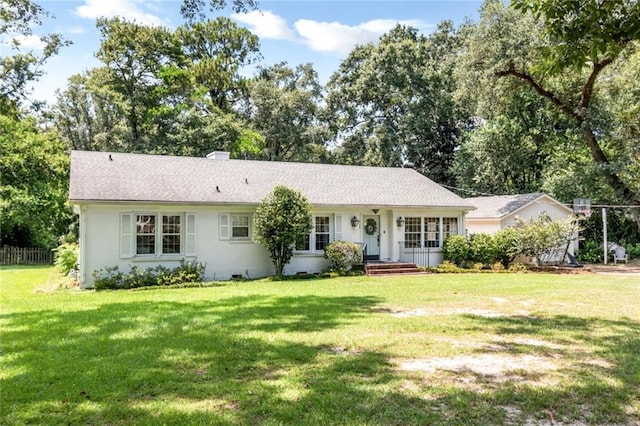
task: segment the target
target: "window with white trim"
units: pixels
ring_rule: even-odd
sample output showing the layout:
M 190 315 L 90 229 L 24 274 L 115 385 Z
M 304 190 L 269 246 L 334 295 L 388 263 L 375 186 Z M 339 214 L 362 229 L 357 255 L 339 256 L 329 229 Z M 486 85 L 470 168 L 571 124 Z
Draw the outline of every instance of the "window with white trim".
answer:
M 252 232 L 252 215 L 248 213 L 219 213 L 219 240 L 236 240 L 240 241 L 242 240 L 246 241 L 251 240 Z
M 162 254 L 180 254 L 182 251 L 181 247 L 182 237 L 182 215 L 162 215 Z
M 233 239 L 250 239 L 250 214 L 231 214 L 231 224 L 232 228 L 231 237 Z
M 323 251 L 330 242 L 330 216 L 315 216 L 315 226 L 314 230 L 315 234 L 315 251 Z
M 405 217 L 405 248 L 421 248 L 421 217 Z
M 120 246 L 120 256 L 124 258 L 138 256 L 186 255 L 191 257 L 195 253 L 195 215 L 182 213 L 121 213 Z M 187 217 L 187 229 L 185 229 L 185 217 Z
M 458 218 L 454 217 L 442 217 L 443 225 L 443 242 L 448 238 L 455 235 L 458 235 Z
M 312 251 L 316 252 L 324 250 L 328 244 L 334 240 L 332 235 L 333 219 L 332 215 L 313 215 L 313 221 L 314 227 L 310 233 L 299 237 L 296 242 L 295 247 L 295 251 Z
M 424 217 L 424 247 L 434 248 L 439 247 L 440 243 L 440 234 L 439 225 L 440 219 L 436 217 Z
M 405 217 L 404 238 L 404 248 L 441 248 L 445 239 L 453 235 L 458 235 L 458 217 Z
M 136 214 L 136 240 L 135 255 L 170 254 L 182 254 L 182 214 Z M 159 218 L 162 222 L 162 226 L 156 226 Z M 159 248 L 157 242 L 160 241 Z
M 156 254 L 156 215 L 148 214 L 138 214 L 136 217 L 136 247 L 135 254 L 137 255 Z

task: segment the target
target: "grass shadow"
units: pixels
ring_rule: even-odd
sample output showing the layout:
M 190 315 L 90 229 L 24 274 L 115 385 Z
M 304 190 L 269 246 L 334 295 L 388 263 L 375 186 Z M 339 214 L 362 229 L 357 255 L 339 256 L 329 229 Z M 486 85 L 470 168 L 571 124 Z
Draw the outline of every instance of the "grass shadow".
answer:
M 634 402 L 640 386 L 640 323 L 629 319 L 614 321 L 566 316 L 534 317 L 487 317 L 463 315 L 476 332 L 502 336 L 505 342 L 492 350 L 516 356 L 532 355 L 568 361 L 559 374 L 571 380 L 551 386 L 538 386 L 527 383 L 544 380 L 544 373 L 523 374 L 524 379 L 498 383 L 469 371 L 448 373 L 455 378 L 474 380 L 471 386 L 455 386 L 452 382 L 413 372 L 400 371 L 395 360 L 397 353 L 366 350 L 338 350 L 331 346 L 343 329 L 367 317 L 380 316 L 382 298 L 370 296 L 286 296 L 253 294 L 209 301 L 133 301 L 125 303 L 105 303 L 82 310 L 49 309 L 1 315 L 2 333 L 2 399 L 0 403 L 0 424 L 322 424 L 405 424 L 460 425 L 525 424 L 530 418 L 543 422 L 549 409 L 565 422 L 575 420 L 596 424 L 633 424 L 634 418 L 626 411 Z M 518 336 L 549 341 L 554 347 L 538 346 L 517 340 Z M 592 353 L 575 352 L 573 347 L 592 347 Z M 603 359 L 602 365 L 589 364 L 587 357 Z M 313 339 L 318 334 L 328 337 Z

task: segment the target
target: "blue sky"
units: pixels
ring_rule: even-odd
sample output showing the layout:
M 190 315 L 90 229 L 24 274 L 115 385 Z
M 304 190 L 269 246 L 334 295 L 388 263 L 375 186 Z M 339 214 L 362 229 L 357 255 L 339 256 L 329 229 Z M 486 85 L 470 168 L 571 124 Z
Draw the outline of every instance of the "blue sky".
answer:
M 463 22 L 466 17 L 476 21 L 481 1 L 459 0 L 370 1 L 280 0 L 260 0 L 260 10 L 246 14 L 236 14 L 231 11 L 220 11 L 221 15 L 229 16 L 240 25 L 245 26 L 259 36 L 263 58 L 259 65 L 267 66 L 284 60 L 292 66 L 302 63 L 312 62 L 322 82 L 326 82 L 355 45 L 375 41 L 397 23 L 412 25 L 427 35 L 442 20 L 451 20 L 457 25 Z M 56 16 L 51 19 L 46 19 L 43 26 L 33 29 L 37 35 L 57 31 L 74 43 L 44 65 L 46 74 L 34 88 L 34 98 L 53 102 L 55 89 L 64 89 L 69 76 L 99 65 L 93 55 L 99 47 L 100 42 L 95 26 L 96 19 L 102 16 L 119 16 L 142 23 L 174 28 L 183 23 L 179 13 L 181 0 L 34 0 Z M 41 47 L 37 37 L 22 40 L 21 50 L 37 50 Z M 0 47 L 0 56 L 10 53 L 5 42 Z M 253 70 L 244 70 L 249 76 Z

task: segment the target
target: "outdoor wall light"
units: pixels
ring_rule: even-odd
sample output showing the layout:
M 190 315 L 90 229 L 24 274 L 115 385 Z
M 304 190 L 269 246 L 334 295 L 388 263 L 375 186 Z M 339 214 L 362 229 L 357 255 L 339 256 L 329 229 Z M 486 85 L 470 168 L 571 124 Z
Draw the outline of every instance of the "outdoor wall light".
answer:
M 396 222 L 398 227 L 402 227 L 404 225 L 405 221 L 403 218 L 403 217 L 399 216 Z
M 356 216 L 353 216 L 351 220 L 351 223 L 352 227 L 357 227 L 359 225 L 360 221 Z

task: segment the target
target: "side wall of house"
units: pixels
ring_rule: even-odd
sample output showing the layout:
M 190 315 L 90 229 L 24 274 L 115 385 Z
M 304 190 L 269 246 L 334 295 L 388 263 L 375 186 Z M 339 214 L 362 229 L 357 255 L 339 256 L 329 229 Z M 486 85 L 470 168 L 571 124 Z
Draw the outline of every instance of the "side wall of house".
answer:
M 523 220 L 537 220 L 542 212 L 546 212 L 553 221 L 564 219 L 566 219 L 572 212 L 552 201 L 547 200 L 543 197 L 540 201 L 532 203 L 513 213 L 504 217 L 501 221 L 501 228 L 513 226 L 517 223 L 516 218 L 517 217 Z M 575 235 L 573 243 L 569 245 L 568 252 L 573 255 L 578 247 L 578 235 Z
M 466 218 L 466 234 L 470 235 L 475 234 L 485 233 L 489 234 L 493 234 L 497 232 L 501 229 L 501 221 L 498 219 L 484 219 Z
M 246 206 L 227 206 L 221 207 L 173 205 L 126 205 L 88 205 L 80 207 L 80 223 L 81 265 L 80 278 L 82 287 L 93 287 L 93 272 L 108 267 L 118 266 L 121 271 L 128 272 L 133 265 L 142 268 L 150 268 L 161 265 L 171 268 L 178 266 L 181 260 L 195 260 L 206 264 L 206 280 L 225 280 L 236 274 L 241 276 L 254 278 L 273 274 L 273 267 L 265 249 L 254 242 L 252 238 L 234 239 L 222 234 L 221 221 L 229 221 L 230 214 L 245 215 L 252 217 L 254 209 Z M 136 223 L 122 226 L 123 216 L 128 216 L 130 221 L 141 215 L 155 215 L 158 219 L 157 227 L 161 227 L 163 214 L 181 216 L 182 226 L 182 240 L 180 253 L 168 255 L 136 255 Z M 189 229 L 191 246 L 187 249 L 187 215 L 191 218 L 193 229 Z M 129 242 L 123 240 L 123 228 L 131 233 Z M 131 253 L 123 253 L 123 245 L 131 248 Z M 227 222 L 223 228 L 229 233 L 229 226 Z
M 552 220 L 565 219 L 572 213 L 565 208 L 554 203 L 545 201 L 543 197 L 539 202 L 533 202 L 514 212 L 501 219 L 501 228 L 513 226 L 516 224 L 516 217 L 517 217 L 523 220 L 537 220 L 541 213 L 546 212 Z

